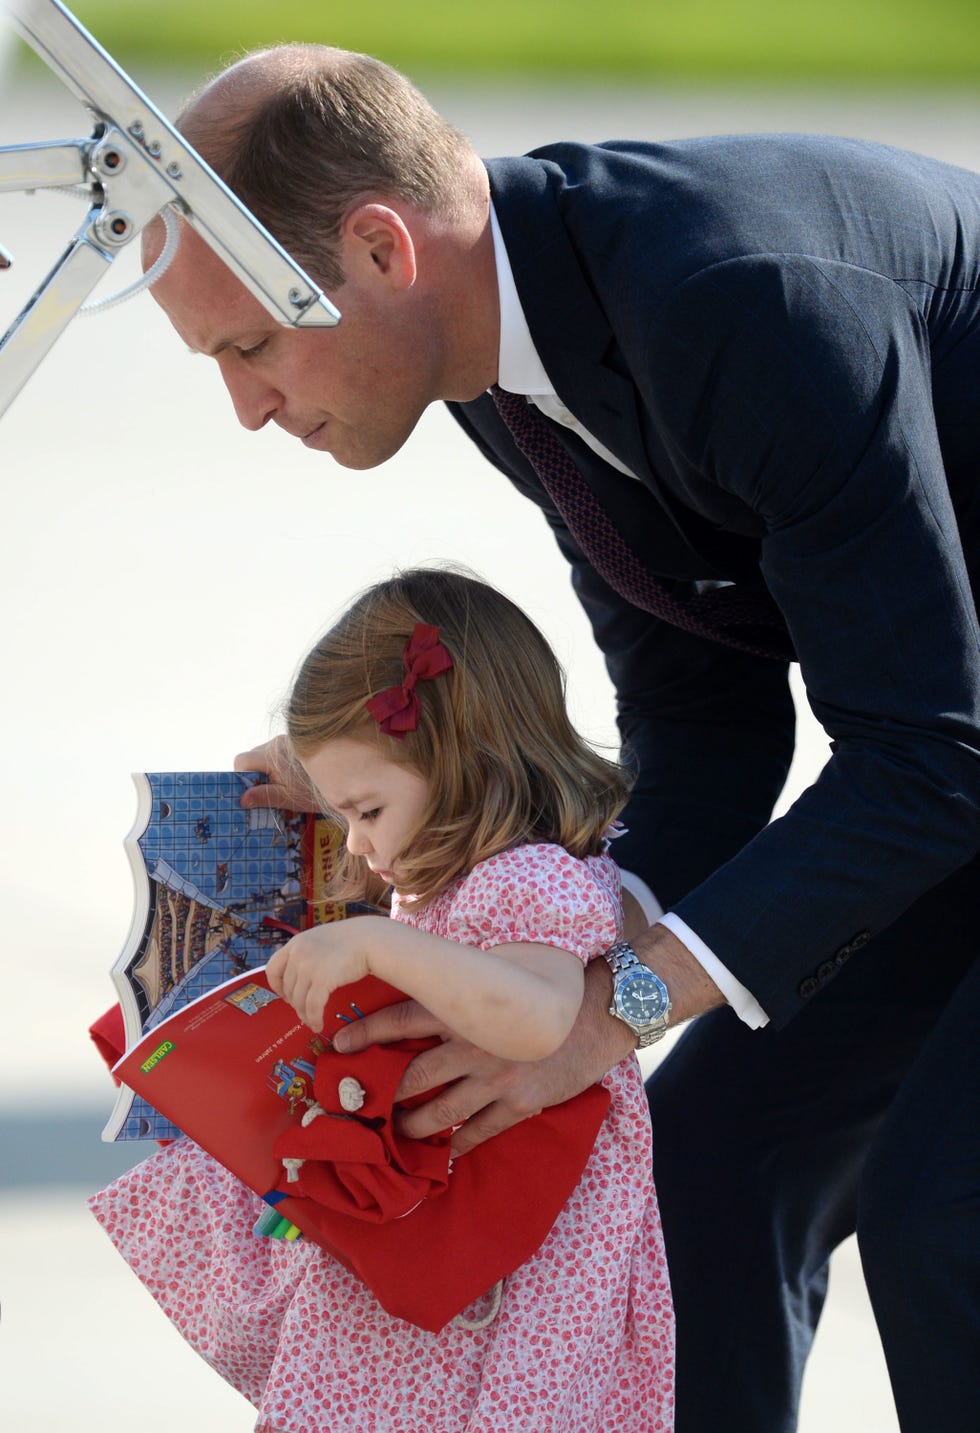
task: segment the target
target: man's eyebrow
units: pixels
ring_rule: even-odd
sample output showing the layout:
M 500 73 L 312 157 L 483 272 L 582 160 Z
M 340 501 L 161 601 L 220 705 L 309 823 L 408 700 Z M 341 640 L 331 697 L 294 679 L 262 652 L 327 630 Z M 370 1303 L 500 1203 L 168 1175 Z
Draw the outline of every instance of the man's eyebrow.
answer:
M 191 355 L 215 358 L 228 349 L 235 347 L 242 347 L 244 341 L 242 337 L 228 337 L 220 340 L 210 347 L 202 349 L 190 344 L 185 345 L 187 350 Z
M 189 345 L 189 350 L 192 354 L 214 358 L 230 347 L 235 346 L 235 340 L 229 338 L 223 339 L 209 348 L 199 349 Z

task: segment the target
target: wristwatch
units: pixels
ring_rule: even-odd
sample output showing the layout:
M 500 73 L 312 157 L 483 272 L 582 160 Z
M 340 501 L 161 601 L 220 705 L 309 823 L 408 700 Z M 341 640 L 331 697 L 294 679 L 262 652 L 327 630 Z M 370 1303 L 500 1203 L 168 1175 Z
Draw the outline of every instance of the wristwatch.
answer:
M 613 1002 L 608 1012 L 623 1021 L 637 1036 L 637 1049 L 644 1049 L 657 1042 L 666 1034 L 671 1004 L 666 986 L 658 976 L 640 961 L 632 947 L 626 942 L 619 942 L 603 954 L 613 973 Z

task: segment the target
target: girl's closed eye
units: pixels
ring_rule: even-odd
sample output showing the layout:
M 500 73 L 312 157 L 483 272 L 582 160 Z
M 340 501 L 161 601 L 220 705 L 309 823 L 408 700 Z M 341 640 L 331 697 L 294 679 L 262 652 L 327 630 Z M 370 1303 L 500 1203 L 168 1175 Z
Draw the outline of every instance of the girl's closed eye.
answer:
M 360 813 L 359 819 L 363 821 L 368 821 L 375 820 L 381 813 L 382 808 L 377 807 L 368 811 Z

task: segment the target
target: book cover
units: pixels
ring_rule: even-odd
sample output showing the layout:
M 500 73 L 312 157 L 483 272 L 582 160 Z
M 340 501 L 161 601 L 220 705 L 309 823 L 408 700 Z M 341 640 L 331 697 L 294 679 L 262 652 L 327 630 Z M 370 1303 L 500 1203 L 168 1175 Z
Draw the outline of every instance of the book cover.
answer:
M 126 943 L 111 972 L 122 1010 L 127 1050 L 163 1021 L 205 993 L 245 971 L 261 967 L 294 931 L 347 915 L 346 905 L 323 897 L 343 835 L 336 823 L 321 815 L 264 808 L 243 809 L 239 801 L 246 788 L 266 780 L 261 774 L 237 772 L 134 773 L 138 799 L 137 816 L 125 843 L 134 876 L 134 912 Z M 173 1138 L 180 1130 L 144 1099 L 123 1085 L 102 1136 L 106 1141 Z
M 276 1202 L 275 1186 L 283 1177 L 282 1165 L 272 1152 L 278 1134 L 297 1122 L 313 1100 L 313 1079 L 316 1060 L 328 1043 L 301 1021 L 290 1005 L 270 991 L 263 968 L 242 972 L 203 994 L 149 1030 L 118 1062 L 112 1071 L 131 1089 L 240 1177 L 255 1192 Z

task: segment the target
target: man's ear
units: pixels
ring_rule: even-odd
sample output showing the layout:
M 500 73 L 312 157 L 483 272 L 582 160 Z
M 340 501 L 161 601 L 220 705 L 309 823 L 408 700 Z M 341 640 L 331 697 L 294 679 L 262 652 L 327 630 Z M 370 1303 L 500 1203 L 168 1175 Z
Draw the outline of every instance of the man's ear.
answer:
M 414 284 L 417 273 L 415 245 L 410 230 L 401 215 L 395 210 L 381 203 L 372 202 L 358 205 L 349 211 L 342 224 L 343 270 L 349 278 L 357 271 L 365 278 L 380 279 L 390 287 L 404 290 Z

